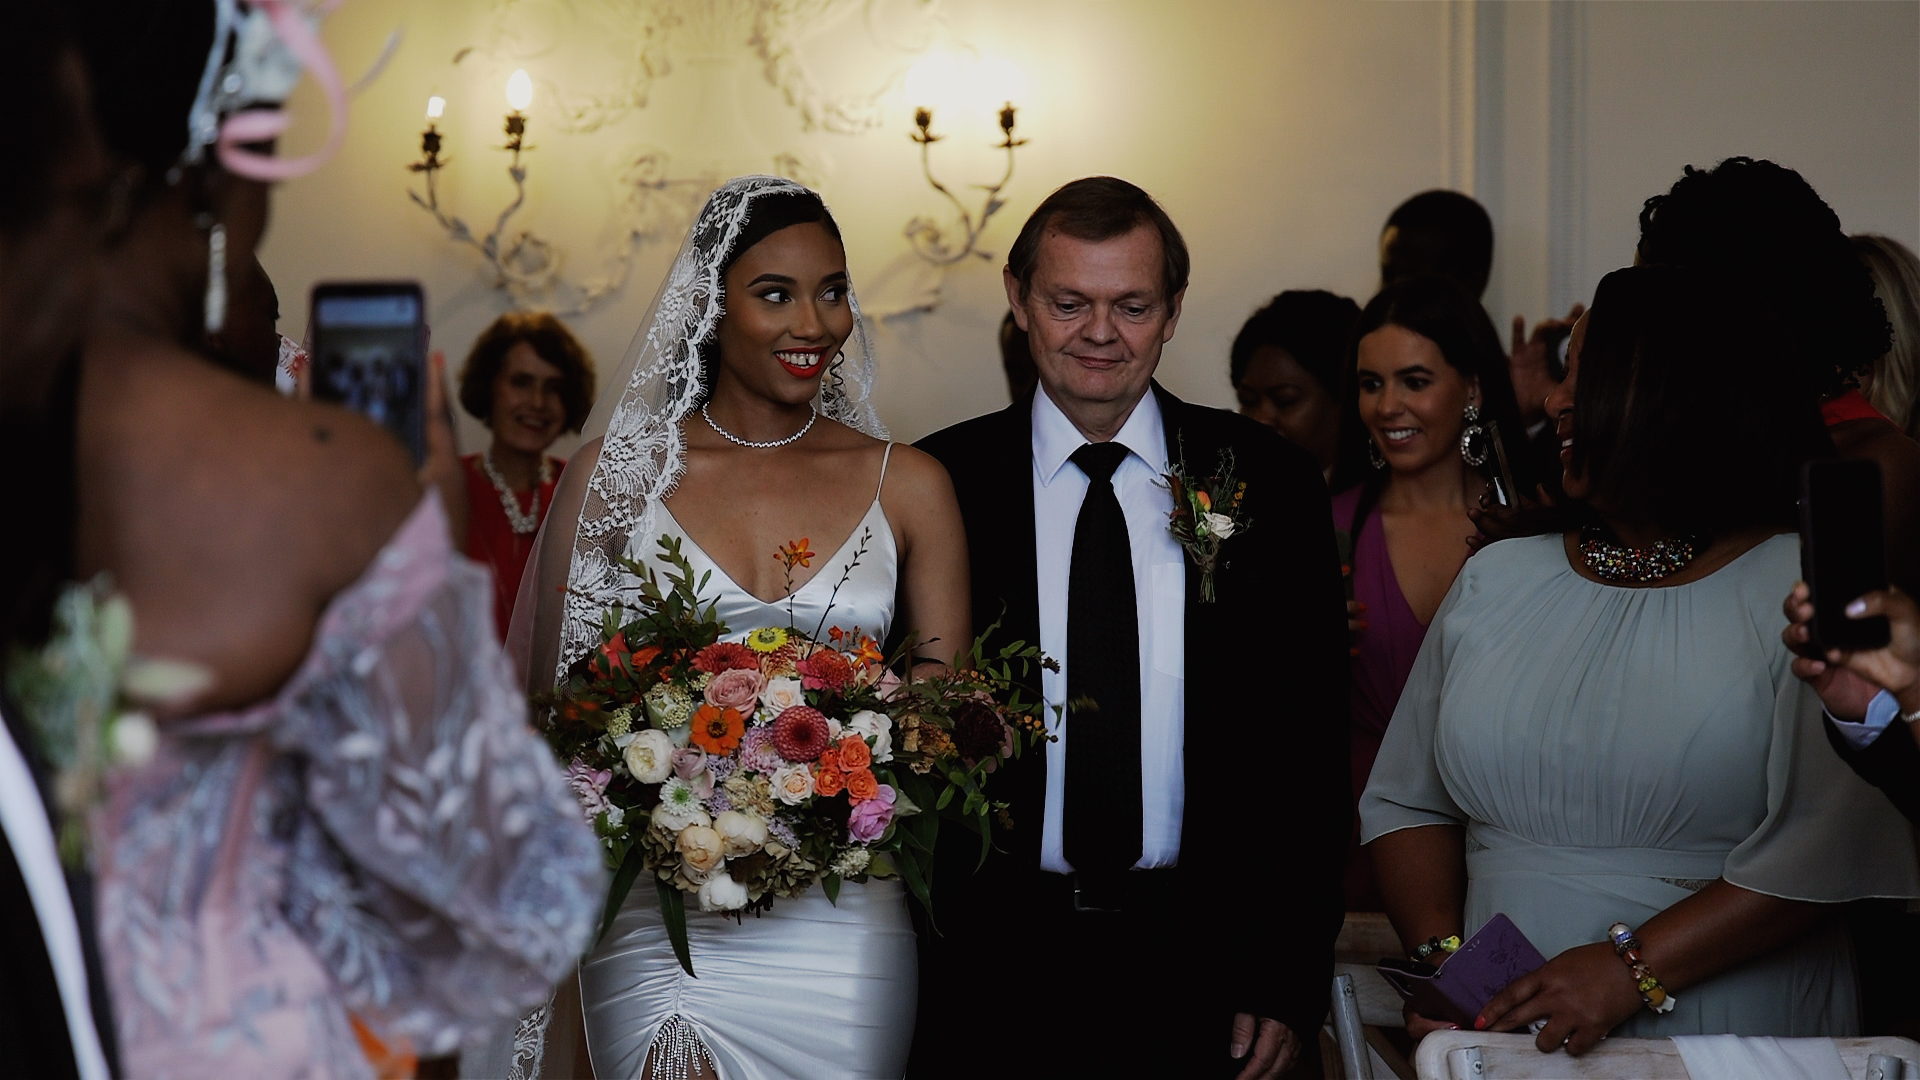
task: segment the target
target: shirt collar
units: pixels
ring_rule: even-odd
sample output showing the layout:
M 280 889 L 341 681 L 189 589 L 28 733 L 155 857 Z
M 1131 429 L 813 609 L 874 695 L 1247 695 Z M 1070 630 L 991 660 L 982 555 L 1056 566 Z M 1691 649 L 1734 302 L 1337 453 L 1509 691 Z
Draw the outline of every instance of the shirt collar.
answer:
M 1042 486 L 1049 486 L 1074 452 L 1088 441 L 1041 386 L 1035 394 L 1032 415 L 1032 449 L 1035 466 Z M 1166 440 L 1163 417 L 1155 394 L 1150 389 L 1133 410 L 1113 440 L 1126 446 L 1132 458 L 1137 458 L 1158 476 L 1166 472 Z

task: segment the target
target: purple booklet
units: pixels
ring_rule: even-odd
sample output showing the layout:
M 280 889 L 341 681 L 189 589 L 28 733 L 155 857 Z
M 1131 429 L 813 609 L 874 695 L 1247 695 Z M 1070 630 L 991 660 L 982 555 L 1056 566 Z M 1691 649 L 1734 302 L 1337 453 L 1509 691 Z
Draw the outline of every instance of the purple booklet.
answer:
M 1547 961 L 1505 914 L 1496 914 L 1454 953 L 1447 957 L 1438 968 L 1420 961 L 1385 959 L 1376 968 L 1416 1012 L 1431 1019 L 1445 1020 L 1470 1030 L 1484 1005 L 1513 981 L 1543 966 Z

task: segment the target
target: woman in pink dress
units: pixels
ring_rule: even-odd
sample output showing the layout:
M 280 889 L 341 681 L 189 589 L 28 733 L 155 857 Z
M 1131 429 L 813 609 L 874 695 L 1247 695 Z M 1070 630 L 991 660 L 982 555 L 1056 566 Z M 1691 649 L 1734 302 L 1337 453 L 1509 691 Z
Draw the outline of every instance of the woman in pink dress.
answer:
M 222 324 L 227 268 L 245 266 L 265 227 L 268 178 L 294 164 L 263 156 L 258 110 L 248 147 L 234 146 L 233 106 L 271 104 L 292 89 L 269 78 L 291 50 L 337 89 L 297 11 L 194 0 L 93 0 L 81 22 L 101 123 L 133 194 L 126 222 L 99 265 L 100 291 L 83 350 L 79 413 L 77 568 L 84 579 L 106 574 L 135 610 L 134 653 L 184 662 L 205 678 L 159 714 L 159 745 L 147 762 L 111 773 L 91 838 L 100 931 L 125 1074 L 132 1077 L 372 1077 L 348 1015 L 424 1056 L 446 1055 L 544 997 L 585 945 L 604 885 L 598 848 L 550 755 L 526 726 L 525 705 L 493 634 L 491 594 L 483 571 L 455 555 L 437 491 L 423 489 L 401 445 L 365 419 L 329 405 L 287 399 L 211 364 L 200 343 Z M 449 478 L 458 465 L 443 440 L 434 457 Z
M 1364 441 L 1350 439 L 1368 456 L 1368 479 L 1332 499 L 1334 526 L 1350 543 L 1355 635 L 1352 666 L 1351 766 L 1355 801 L 1365 789 L 1388 725 L 1434 613 L 1470 553 L 1466 540 L 1476 532 L 1467 510 L 1481 504 L 1497 461 L 1490 434 L 1497 429 L 1508 446 L 1518 446 L 1522 430 L 1504 352 L 1483 309 L 1448 281 L 1432 277 L 1390 286 L 1370 300 L 1355 328 L 1349 363 L 1349 428 L 1364 433 Z M 1348 910 L 1379 911 L 1382 906 L 1370 863 L 1359 848 L 1357 820 L 1345 883 Z M 1517 490 L 1532 490 L 1531 476 L 1515 475 Z M 1526 455 L 1512 455 L 1510 465 L 1523 472 Z

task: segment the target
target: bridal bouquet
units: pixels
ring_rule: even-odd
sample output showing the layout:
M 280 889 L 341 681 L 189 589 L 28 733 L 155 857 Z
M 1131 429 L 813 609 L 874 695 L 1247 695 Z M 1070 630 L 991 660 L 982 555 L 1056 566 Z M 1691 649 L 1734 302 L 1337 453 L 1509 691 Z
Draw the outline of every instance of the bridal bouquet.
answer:
M 705 604 L 676 538 L 660 538 L 666 588 L 651 568 L 629 559 L 624 566 L 641 580 L 639 610 L 616 608 L 604 612 L 600 648 L 577 663 L 546 704 L 545 736 L 568 767 L 568 780 L 606 849 L 613 880 L 600 931 L 603 935 L 641 873 L 653 875 L 676 955 L 691 975 L 684 914 L 689 895 L 703 911 L 738 912 L 770 906 L 774 897 L 797 897 L 818 884 L 835 900 L 842 881 L 899 876 L 923 904 L 928 903 L 932 854 L 942 812 L 978 832 L 984 860 L 995 816 L 1005 823 L 1005 806 L 986 797 L 983 781 L 1001 762 L 1046 736 L 1039 703 L 1023 700 L 1013 675 L 1041 657 L 1036 647 L 1018 646 L 986 658 L 978 641 L 958 671 L 905 683 L 890 669 L 877 641 L 856 631 L 754 627 L 739 641 Z M 814 557 L 802 540 L 780 550 L 788 572 Z

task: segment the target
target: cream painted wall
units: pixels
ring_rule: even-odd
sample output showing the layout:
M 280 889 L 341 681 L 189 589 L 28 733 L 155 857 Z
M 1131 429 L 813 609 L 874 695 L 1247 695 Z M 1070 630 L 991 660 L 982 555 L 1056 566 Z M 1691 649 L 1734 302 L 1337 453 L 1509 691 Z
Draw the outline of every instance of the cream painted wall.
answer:
M 1019 131 L 1032 139 L 983 244 L 1001 257 L 1023 218 L 1047 191 L 1073 177 L 1106 171 L 1136 181 L 1161 198 L 1187 235 L 1195 260 L 1185 316 L 1161 371 L 1172 390 L 1198 400 L 1228 405 L 1225 352 L 1242 319 L 1276 290 L 1326 286 L 1364 300 L 1373 287 L 1376 230 L 1400 198 L 1451 181 L 1488 197 L 1499 234 L 1492 314 L 1544 314 L 1556 258 L 1580 291 L 1630 256 L 1638 201 L 1669 184 L 1682 165 L 1741 151 L 1769 155 L 1803 168 L 1848 224 L 1920 243 L 1920 3 L 1497 4 L 1497 0 L 1387 3 L 1274 0 L 876 0 L 871 27 L 852 12 L 800 41 L 795 53 L 824 88 L 853 94 L 881 88 L 913 59 L 901 44 L 952 40 L 1003 53 L 1025 72 Z M 398 24 L 406 42 L 381 78 L 356 100 L 345 151 L 318 174 L 283 186 L 262 258 L 283 294 L 283 331 L 302 333 L 306 292 L 316 279 L 415 276 L 429 289 L 437 341 L 456 364 L 475 334 L 506 305 L 471 253 L 453 246 L 405 196 L 425 96 L 448 97 L 445 200 L 471 222 L 489 219 L 511 194 L 497 142 L 506 72 L 524 65 L 540 84 L 531 113 L 530 198 L 521 223 L 560 243 L 571 270 L 592 277 L 611 249 L 619 164 L 636 144 L 661 145 L 679 171 L 765 169 L 782 150 L 812 162 L 846 232 L 854 280 L 869 308 L 897 306 L 927 277 L 900 236 L 908 218 L 942 209 L 920 177 L 903 90 L 889 92 L 890 127 L 858 135 L 806 132 L 743 49 L 696 60 L 684 28 L 672 73 L 653 82 L 650 107 L 590 135 L 557 131 L 555 94 L 587 92 L 621 67 L 622 24 L 607 17 L 637 0 L 576 0 L 550 23 L 473 0 L 363 0 L 342 6 L 326 30 L 344 69 L 360 71 Z M 1005 403 L 993 334 L 1005 306 L 996 262 L 972 261 L 949 272 L 938 309 L 889 318 L 880 325 L 882 416 L 907 439 Z M 643 245 L 625 290 L 571 324 L 608 368 L 622 353 L 680 237 Z M 936 118 L 954 137 L 934 148 L 941 176 L 962 183 L 996 176 L 990 116 Z M 1565 116 L 1574 115 L 1584 169 L 1571 219 L 1554 226 L 1551 157 L 1567 150 Z M 1581 49 L 1586 79 L 1572 88 L 1550 57 L 1555 40 Z M 318 102 L 303 90 L 293 148 L 317 139 Z M 501 24 L 525 32 L 520 48 L 499 42 Z M 484 446 L 484 429 L 466 426 L 467 445 Z

